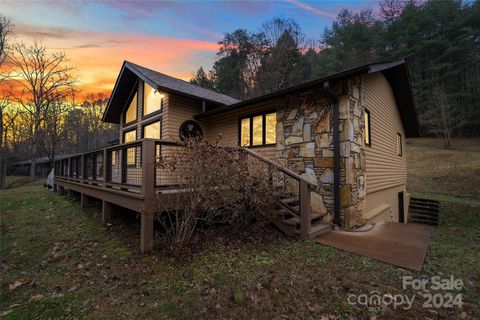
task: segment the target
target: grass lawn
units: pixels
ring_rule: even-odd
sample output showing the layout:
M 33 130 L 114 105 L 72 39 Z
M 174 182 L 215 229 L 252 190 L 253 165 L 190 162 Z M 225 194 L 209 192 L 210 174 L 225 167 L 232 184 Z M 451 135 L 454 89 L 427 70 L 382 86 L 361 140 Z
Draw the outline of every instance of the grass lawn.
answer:
M 202 244 L 186 258 L 173 258 L 160 249 L 150 255 L 141 255 L 138 249 L 139 237 L 138 221 L 119 215 L 108 225 L 101 224 L 97 207 L 81 210 L 78 204 L 36 185 L 15 188 L 0 193 L 1 224 L 0 279 L 0 318 L 5 319 L 140 319 L 144 318 L 163 319 L 405 319 L 480 319 L 480 197 L 478 192 L 479 180 L 473 173 L 479 174 L 478 151 L 458 150 L 445 152 L 433 148 L 427 140 L 416 140 L 408 148 L 411 167 L 409 182 L 415 195 L 433 194 L 442 200 L 441 225 L 435 231 L 422 272 L 407 271 L 384 263 L 316 244 L 310 241 L 289 239 L 270 228 L 262 235 L 256 234 L 239 238 L 217 235 L 200 236 L 197 242 Z M 402 289 L 401 277 L 406 275 L 419 278 L 439 275 L 446 278 L 452 275 L 463 280 L 464 288 L 457 293 L 463 294 L 463 306 L 459 308 L 423 308 L 424 299 L 415 291 Z M 347 303 L 348 294 L 367 294 L 373 291 L 383 294 L 417 294 L 411 309 L 369 308 Z M 442 154 L 437 161 L 452 159 L 446 167 L 431 169 L 439 180 L 429 181 L 428 167 L 433 165 L 423 153 Z M 459 181 L 452 178 L 455 173 L 466 179 Z M 447 187 L 442 181 L 445 177 L 451 179 Z

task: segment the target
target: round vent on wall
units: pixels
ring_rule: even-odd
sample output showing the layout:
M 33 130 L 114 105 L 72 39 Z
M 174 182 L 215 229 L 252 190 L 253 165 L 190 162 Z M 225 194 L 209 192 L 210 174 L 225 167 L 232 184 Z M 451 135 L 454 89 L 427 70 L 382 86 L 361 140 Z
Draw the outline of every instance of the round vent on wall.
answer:
M 190 139 L 198 139 L 198 140 L 202 139 L 203 135 L 203 133 L 200 125 L 196 122 L 192 120 L 187 120 L 181 124 L 179 131 L 179 136 L 182 141 L 184 141 Z

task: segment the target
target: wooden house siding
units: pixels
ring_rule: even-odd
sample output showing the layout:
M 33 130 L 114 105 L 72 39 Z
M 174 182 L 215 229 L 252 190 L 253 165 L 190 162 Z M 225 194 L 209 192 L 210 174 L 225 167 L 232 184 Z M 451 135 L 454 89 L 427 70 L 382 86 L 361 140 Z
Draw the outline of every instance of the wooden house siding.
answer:
M 405 185 L 407 181 L 407 167 L 405 149 L 405 134 L 404 130 L 391 87 L 385 78 L 381 73 L 375 73 L 362 76 L 362 83 L 364 95 L 364 106 L 370 111 L 371 123 L 371 146 L 365 146 L 366 166 L 366 186 L 367 194 L 401 185 Z M 402 148 L 403 152 L 401 156 L 397 155 L 397 133 L 402 134 Z
M 191 99 L 171 94 L 168 95 L 169 101 L 168 105 L 169 107 L 166 113 L 165 128 L 165 132 L 164 139 L 177 141 L 179 138 L 179 129 L 182 123 L 187 120 L 194 120 L 193 115 L 201 113 L 202 109 L 202 105 L 201 101 Z M 206 128 L 202 128 L 202 130 Z
M 220 145 L 234 146 L 238 146 L 239 132 L 239 118 L 242 116 L 270 110 L 275 111 L 276 109 L 276 104 L 274 99 L 250 107 L 232 111 L 214 116 L 202 121 L 203 127 L 207 127 L 206 136 L 209 141 L 215 141 L 218 139 Z M 252 147 L 252 150 L 272 160 L 276 158 L 276 146 L 270 146 L 264 147 L 258 146 L 260 147 Z

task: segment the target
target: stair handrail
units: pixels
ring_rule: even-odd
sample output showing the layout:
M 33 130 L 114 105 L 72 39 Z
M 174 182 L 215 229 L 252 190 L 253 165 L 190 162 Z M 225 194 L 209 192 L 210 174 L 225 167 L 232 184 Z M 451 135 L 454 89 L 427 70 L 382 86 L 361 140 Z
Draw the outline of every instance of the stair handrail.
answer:
M 318 184 L 309 181 L 300 175 L 292 171 L 257 153 L 248 148 L 241 148 L 244 152 L 274 167 L 278 170 L 282 172 L 299 181 L 299 203 L 300 225 L 300 237 L 308 237 L 311 232 L 311 198 L 310 187 L 316 187 Z
M 315 187 L 317 186 L 317 184 L 310 181 L 293 171 L 280 165 L 275 162 L 248 148 L 241 148 L 241 151 L 242 150 L 254 157 L 270 165 L 299 181 L 302 181 L 306 183 L 310 186 Z

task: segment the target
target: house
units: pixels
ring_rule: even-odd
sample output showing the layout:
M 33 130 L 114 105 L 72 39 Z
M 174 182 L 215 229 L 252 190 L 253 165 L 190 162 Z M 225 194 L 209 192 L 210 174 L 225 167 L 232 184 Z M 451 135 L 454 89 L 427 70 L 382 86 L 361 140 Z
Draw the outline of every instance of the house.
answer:
M 413 98 L 406 61 L 402 59 L 386 63 L 370 64 L 244 101 L 240 101 L 226 95 L 205 89 L 127 61 L 124 62 L 103 117 L 103 121 L 119 124 L 119 145 L 57 161 L 55 179 L 60 191 L 81 192 L 81 205 L 85 205 L 89 197 L 102 199 L 103 220 L 109 220 L 112 203 L 141 213 L 141 247 L 143 251 L 151 250 L 153 231 L 152 209 L 154 197 L 175 189 L 175 175 L 154 166 L 155 155 L 178 151 L 181 145 L 177 143 L 181 137 L 196 136 L 213 140 L 220 136 L 222 145 L 243 147 L 248 155 L 267 163 L 279 174 L 277 180 L 292 197 L 279 201 L 279 220 L 275 223 L 286 233 L 312 237 L 327 231 L 334 225 L 348 230 L 367 222 L 382 221 L 406 222 L 409 197 L 406 190 L 407 172 L 405 149 L 405 139 L 419 136 L 421 132 Z

